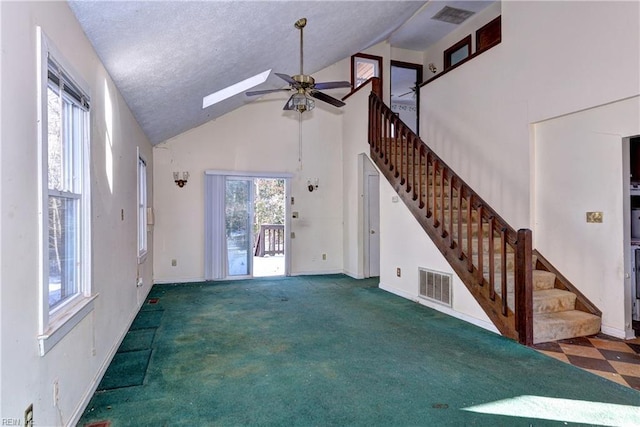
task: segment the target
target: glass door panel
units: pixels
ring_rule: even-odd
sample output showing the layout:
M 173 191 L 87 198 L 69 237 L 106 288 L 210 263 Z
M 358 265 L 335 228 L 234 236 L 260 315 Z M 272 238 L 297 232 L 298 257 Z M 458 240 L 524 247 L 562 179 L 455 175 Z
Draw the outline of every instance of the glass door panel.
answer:
M 253 258 L 252 247 L 252 218 L 253 214 L 252 209 L 253 204 L 252 189 L 253 188 L 252 179 L 228 177 L 225 184 L 225 224 L 227 259 L 227 276 L 250 276 L 252 269 L 251 263 Z

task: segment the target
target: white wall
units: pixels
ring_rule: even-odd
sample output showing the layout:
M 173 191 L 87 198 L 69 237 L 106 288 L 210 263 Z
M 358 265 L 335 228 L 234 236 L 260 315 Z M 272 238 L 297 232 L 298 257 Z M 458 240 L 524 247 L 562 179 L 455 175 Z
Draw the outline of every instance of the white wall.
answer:
M 629 237 L 625 232 L 624 189 L 629 186 L 629 177 L 624 174 L 622 138 L 640 134 L 640 96 L 535 124 L 535 214 L 536 246 L 545 256 L 564 267 L 562 271 L 597 307 L 618 308 L 605 310 L 602 319 L 602 329 L 613 336 L 624 337 L 632 333 L 630 318 L 631 304 L 619 305 L 625 298 L 624 292 L 630 289 L 625 274 L 631 272 L 624 262 L 625 253 L 629 243 Z M 603 223 L 586 223 L 586 211 L 602 211 L 604 219 Z
M 394 47 L 391 47 L 390 52 L 390 59 L 392 60 L 410 63 L 419 64 L 423 63 L 423 51 L 416 51 Z
M 151 286 L 151 253 L 140 269 L 145 286 L 136 287 L 137 266 L 136 173 L 137 164 L 136 145 L 148 159 L 150 177 L 153 171 L 150 145 L 101 64 L 66 2 L 0 2 L 1 27 L 1 48 L 0 52 L 2 83 L 0 134 L 1 257 L 0 276 L 2 295 L 0 302 L 1 322 L 1 381 L 0 419 L 23 419 L 26 407 L 33 402 L 35 425 L 56 425 L 74 423 L 92 394 L 97 382 Z M 36 26 L 40 26 L 67 61 L 90 87 L 92 100 L 91 121 L 91 149 L 93 292 L 98 294 L 93 311 L 43 357 L 38 354 L 38 260 L 39 256 L 37 163 Z M 107 135 L 106 116 L 108 98 L 112 109 L 112 135 Z M 59 382 L 59 402 L 56 408 L 53 402 L 53 380 Z M 113 161 L 108 169 L 107 155 Z
M 363 235 L 364 208 L 363 203 L 364 194 L 363 183 L 363 176 L 364 168 L 360 154 L 364 153 L 369 155 L 368 132 L 368 98 L 371 91 L 371 82 L 366 87 L 362 87 L 346 100 L 347 104 L 344 108 L 342 135 L 343 143 L 343 191 L 344 197 L 342 209 L 344 218 L 343 225 L 343 244 L 344 248 L 343 269 L 345 273 L 356 278 L 364 278 L 364 258 Z
M 295 238 L 291 240 L 291 274 L 328 273 L 343 272 L 342 219 L 342 158 L 341 111 L 317 100 L 315 109 L 302 115 L 302 161 L 299 162 L 299 130 L 298 113 L 281 111 L 290 94 L 280 94 L 265 97 L 221 117 L 164 142 L 154 147 L 154 203 L 156 210 L 154 265 L 154 278 L 156 282 L 183 282 L 204 279 L 204 172 L 208 170 L 228 170 L 250 172 L 281 172 L 293 174 L 291 195 L 296 200 L 291 210 L 299 212 L 299 219 L 291 219 L 291 231 L 295 233 Z M 318 81 L 348 79 L 348 69 L 343 62 L 314 75 Z M 172 171 L 187 171 L 192 175 L 184 188 L 176 187 L 172 177 Z M 319 178 L 319 189 L 310 193 L 307 189 L 307 178 Z M 331 91 L 331 95 L 339 97 L 340 91 Z M 176 259 L 178 265 L 171 267 L 171 259 Z M 322 260 L 322 253 L 327 254 L 327 260 Z
M 426 233 L 401 200 L 393 201 L 397 194 L 387 180 L 382 177 L 380 185 L 380 244 L 381 248 L 380 265 L 380 287 L 385 290 L 462 319 L 492 331 L 498 332 L 491 321 Z M 452 296 L 452 304 L 451 308 L 419 298 L 419 267 L 453 275 Z M 396 271 L 397 267 L 401 269 L 401 276 L 397 278 Z
M 554 211 L 567 211 L 558 218 L 567 225 L 562 232 L 563 245 L 584 242 L 583 232 L 594 239 L 587 253 L 592 266 L 607 283 L 595 285 L 595 279 L 576 272 L 585 264 L 567 253 L 560 254 L 557 247 L 551 254 L 543 253 L 561 271 L 576 279 L 575 285 L 587 292 L 603 312 L 603 325 L 618 333 L 626 328 L 618 313 L 626 310 L 621 295 L 625 285 L 620 278 L 623 255 L 621 229 L 607 237 L 599 231 L 609 227 L 585 229 L 583 224 L 586 207 L 581 203 L 575 205 L 571 193 L 558 188 L 539 174 L 571 174 L 575 168 L 579 176 L 589 171 L 589 182 L 608 182 L 620 189 L 619 166 L 614 169 L 613 162 L 621 162 L 620 136 L 637 127 L 637 117 L 627 112 L 614 120 L 609 109 L 595 108 L 624 100 L 640 94 L 640 31 L 638 24 L 639 2 L 502 2 L 502 43 L 422 88 L 421 135 L 440 156 L 515 228 L 533 227 L 535 242 L 547 249 L 559 243 L 558 224 L 552 225 Z M 617 222 L 622 215 L 622 201 L 617 189 L 596 186 L 590 190 L 589 199 L 606 212 L 605 217 Z M 532 130 L 532 124 L 590 109 L 591 113 L 574 120 L 561 121 L 563 128 L 538 140 L 537 131 L 547 132 L 547 124 Z M 590 132 L 581 155 L 582 164 L 565 163 L 563 170 L 549 171 L 548 163 L 558 166 L 555 156 L 569 160 L 569 148 L 583 143 L 580 136 Z M 587 117 L 616 138 L 607 138 L 584 128 L 588 122 Z M 425 63 L 437 61 L 442 55 L 443 46 L 425 51 Z M 452 44 L 475 29 L 464 27 L 450 36 Z M 604 290 L 594 291 L 598 286 L 616 290 L 603 297 Z M 548 197 L 557 200 L 555 207 L 544 202 Z M 612 245 L 616 248 L 615 260 L 610 253 Z M 603 152 L 604 143 L 612 150 Z M 580 185 L 572 180 L 571 188 Z

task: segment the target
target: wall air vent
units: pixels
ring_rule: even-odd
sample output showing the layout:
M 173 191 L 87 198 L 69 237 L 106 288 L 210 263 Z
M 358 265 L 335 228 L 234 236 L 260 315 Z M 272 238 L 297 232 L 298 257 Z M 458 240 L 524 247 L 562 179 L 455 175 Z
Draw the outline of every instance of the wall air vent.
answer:
M 431 19 L 437 20 L 457 25 L 461 24 L 463 22 L 475 13 L 467 10 L 445 6 L 437 13 Z
M 452 275 L 445 273 L 419 268 L 419 296 L 428 300 L 434 301 L 447 306 L 451 307 L 452 303 L 452 295 L 451 291 L 452 281 Z

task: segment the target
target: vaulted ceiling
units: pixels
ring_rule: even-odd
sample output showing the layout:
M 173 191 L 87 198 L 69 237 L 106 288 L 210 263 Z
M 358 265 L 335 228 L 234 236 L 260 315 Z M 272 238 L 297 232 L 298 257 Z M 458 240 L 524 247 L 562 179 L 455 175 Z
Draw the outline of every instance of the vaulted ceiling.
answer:
M 493 1 L 168 1 L 69 1 L 70 6 L 109 73 L 150 141 L 156 144 L 240 107 L 255 100 L 240 94 L 202 110 L 202 97 L 269 69 L 287 74 L 296 74 L 299 70 L 299 35 L 292 23 L 304 16 L 309 20 L 304 33 L 305 73 L 312 73 L 385 40 L 395 47 L 421 51 L 454 29 L 455 25 L 430 19 L 446 5 L 477 12 Z M 255 89 L 283 88 L 284 82 L 272 73 L 266 82 Z M 283 94 L 283 104 L 288 95 Z

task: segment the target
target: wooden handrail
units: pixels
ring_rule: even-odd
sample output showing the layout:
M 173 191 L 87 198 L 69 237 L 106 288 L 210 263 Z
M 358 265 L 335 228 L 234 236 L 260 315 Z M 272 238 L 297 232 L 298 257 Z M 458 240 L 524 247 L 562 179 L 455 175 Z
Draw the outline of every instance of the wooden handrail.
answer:
M 516 231 L 399 118 L 375 93 L 371 93 L 369 100 L 369 140 L 372 158 L 439 249 L 503 335 L 513 338 L 526 345 L 531 345 L 533 341 L 533 326 L 532 244 L 531 230 L 523 229 Z
M 376 77 L 371 77 L 361 84 L 356 88 L 351 90 L 348 94 L 342 97 L 342 101 L 344 101 L 360 90 L 366 87 L 370 81 L 372 85 L 371 91 L 381 97 L 382 97 L 382 82 L 380 78 Z

